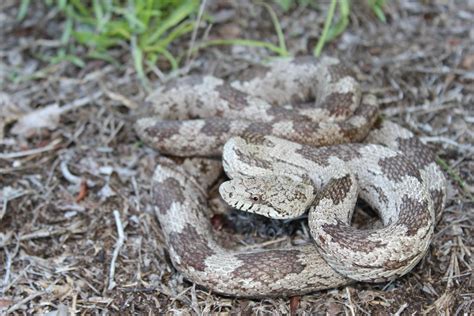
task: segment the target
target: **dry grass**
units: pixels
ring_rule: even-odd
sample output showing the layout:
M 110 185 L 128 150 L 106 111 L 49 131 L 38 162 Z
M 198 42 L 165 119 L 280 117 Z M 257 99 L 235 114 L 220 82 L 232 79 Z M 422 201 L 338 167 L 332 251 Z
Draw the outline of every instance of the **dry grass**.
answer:
M 256 300 L 226 298 L 214 295 L 187 282 L 170 264 L 159 225 L 153 215 L 149 189 L 156 153 L 142 145 L 131 128 L 137 106 L 141 106 L 146 95 L 138 81 L 131 61 L 122 56 L 123 67 L 118 69 L 101 62 L 90 62 L 81 70 L 64 63 L 47 66 L 36 57 L 59 43 L 49 39 L 59 23 L 44 12 L 37 12 L 21 24 L 15 23 L 16 7 L 13 1 L 2 1 L 0 13 L 2 39 L 0 43 L 0 122 L 6 123 L 3 136 L 0 132 L 0 301 L 1 313 L 35 314 L 56 310 L 60 316 L 66 313 L 169 313 L 202 314 L 217 312 L 274 314 L 295 311 L 299 313 L 393 314 L 469 314 L 474 309 L 472 275 L 474 167 L 473 155 L 474 93 L 474 4 L 470 1 L 460 3 L 438 0 L 422 2 L 399 0 L 387 7 L 388 25 L 382 25 L 361 6 L 355 7 L 351 15 L 351 27 L 336 42 L 327 46 L 326 53 L 336 55 L 354 65 L 365 90 L 376 93 L 381 100 L 384 115 L 415 131 L 438 151 L 449 177 L 448 203 L 436 229 L 436 234 L 428 255 L 410 274 L 392 283 L 376 285 L 360 284 L 297 298 Z M 208 36 L 242 36 L 246 34 L 275 41 L 271 21 L 259 17 L 268 13 L 246 2 L 209 1 L 208 12 L 220 17 Z M 264 51 L 246 48 L 211 48 L 192 60 L 185 71 L 231 76 L 264 56 Z M 310 53 L 325 18 L 312 11 L 297 10 L 289 13 L 280 21 L 287 36 L 287 45 L 294 54 Z M 15 134 L 11 125 L 26 112 L 56 104 L 68 109 L 46 128 Z M 124 233 L 123 240 L 118 239 L 121 225 Z

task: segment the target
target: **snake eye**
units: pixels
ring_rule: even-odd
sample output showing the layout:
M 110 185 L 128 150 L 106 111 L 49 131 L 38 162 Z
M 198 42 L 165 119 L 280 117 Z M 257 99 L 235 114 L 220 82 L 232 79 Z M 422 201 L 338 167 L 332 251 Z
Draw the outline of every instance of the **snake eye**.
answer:
M 256 202 L 259 201 L 259 197 L 255 195 L 251 197 L 252 200 Z

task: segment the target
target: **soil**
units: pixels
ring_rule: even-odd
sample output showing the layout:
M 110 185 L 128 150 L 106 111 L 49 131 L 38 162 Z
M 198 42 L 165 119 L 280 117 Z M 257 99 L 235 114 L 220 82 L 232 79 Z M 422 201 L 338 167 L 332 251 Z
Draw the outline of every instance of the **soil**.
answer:
M 324 54 L 336 56 L 353 67 L 365 91 L 377 94 L 383 116 L 412 130 L 438 154 L 449 181 L 447 205 L 437 225 L 434 239 L 427 255 L 409 274 L 393 282 L 381 284 L 356 284 L 299 297 L 257 300 L 222 297 L 187 281 L 172 267 L 160 227 L 153 214 L 153 201 L 150 195 L 150 178 L 158 154 L 141 143 L 133 129 L 133 122 L 146 108 L 148 91 L 136 75 L 127 42 L 110 52 L 122 65 L 114 66 L 102 61 L 88 60 L 82 69 L 65 61 L 53 65 L 47 60 L 62 46 L 58 37 L 65 21 L 61 15 L 36 1 L 25 20 L 16 21 L 19 1 L 6 0 L 0 3 L 0 218 L 0 313 L 65 315 L 69 313 L 88 314 L 154 314 L 161 312 L 188 314 L 387 314 L 471 314 L 474 309 L 474 296 L 472 272 L 474 188 L 474 26 L 474 1 L 391 1 L 385 8 L 387 23 L 378 20 L 362 0 L 353 4 L 348 29 L 324 48 Z M 189 36 L 172 44 L 174 54 L 186 53 L 191 46 L 206 39 L 242 37 L 278 43 L 268 11 L 252 2 L 215 0 L 206 2 L 206 13 L 215 18 L 212 28 L 206 30 L 210 22 L 203 21 L 194 42 Z M 179 71 L 169 72 L 169 65 L 161 59 L 148 75 L 152 89 L 173 78 L 191 73 L 209 73 L 229 79 L 250 66 L 268 59 L 272 53 L 261 48 L 241 47 L 209 47 L 191 56 Z M 285 13 L 275 6 L 291 53 L 297 55 L 311 54 L 323 26 L 328 5 L 321 5 L 321 9 L 297 8 Z M 255 228 L 236 237 L 247 240 L 260 233 Z M 267 239 L 282 238 L 280 234 L 268 234 Z M 75 53 L 85 55 L 85 49 L 78 47 Z

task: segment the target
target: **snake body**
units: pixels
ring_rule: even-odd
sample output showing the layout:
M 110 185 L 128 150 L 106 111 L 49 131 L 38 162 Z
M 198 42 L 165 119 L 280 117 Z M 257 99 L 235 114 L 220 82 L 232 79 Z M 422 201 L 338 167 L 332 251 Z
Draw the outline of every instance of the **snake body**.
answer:
M 229 83 L 211 76 L 189 77 L 164 86 L 148 98 L 155 105 L 152 116 L 138 120 L 135 126 L 139 136 L 149 145 L 167 155 L 190 157 L 180 164 L 167 158 L 160 158 L 153 176 L 153 191 L 156 213 L 162 227 L 173 264 L 187 279 L 221 294 L 250 297 L 291 296 L 346 285 L 356 280 L 375 282 L 394 279 L 410 271 L 427 252 L 433 233 L 436 215 L 440 214 L 445 201 L 445 178 L 434 161 L 434 154 L 410 132 L 391 122 L 377 120 L 377 105 L 374 96 L 361 94 L 359 85 L 351 72 L 336 59 L 327 57 L 322 59 L 302 58 L 278 60 L 256 71 L 252 76 Z M 221 162 L 200 157 L 223 155 L 224 168 L 231 181 L 220 188 L 224 199 L 241 210 L 275 210 L 275 200 L 283 212 L 292 213 L 293 192 L 304 201 L 304 209 L 309 206 L 309 225 L 315 243 L 276 249 L 241 250 L 225 248 L 209 221 L 208 191 L 221 173 Z M 378 212 L 385 227 L 359 230 L 350 226 L 353 207 L 358 194 Z M 282 175 L 296 185 L 289 187 L 276 183 L 269 191 L 277 194 L 263 194 L 264 186 L 258 186 L 259 178 Z

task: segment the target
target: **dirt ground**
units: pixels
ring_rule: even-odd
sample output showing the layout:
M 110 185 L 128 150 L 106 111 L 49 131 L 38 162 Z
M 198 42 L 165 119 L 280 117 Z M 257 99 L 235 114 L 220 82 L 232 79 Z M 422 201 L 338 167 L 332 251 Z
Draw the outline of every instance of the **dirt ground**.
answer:
M 428 254 L 413 271 L 401 279 L 385 284 L 359 284 L 293 298 L 254 300 L 217 296 L 183 279 L 170 263 L 159 224 L 152 213 L 150 180 L 157 154 L 139 141 L 131 125 L 143 109 L 147 93 L 138 80 L 126 45 L 111 52 L 123 63 L 119 68 L 100 61 L 89 61 L 82 70 L 68 63 L 49 64 L 42 59 L 61 45 L 56 35 L 61 29 L 62 19 L 54 12 L 48 12 L 37 2 L 24 22 L 16 22 L 17 0 L 0 2 L 0 313 L 65 315 L 69 312 L 81 314 L 154 314 L 161 312 L 188 314 L 229 313 L 256 314 L 387 314 L 426 314 L 466 315 L 474 311 L 474 294 L 472 273 L 474 185 L 474 26 L 474 1 L 413 1 L 405 0 L 393 1 L 386 7 L 387 23 L 383 25 L 360 1 L 353 5 L 349 27 L 344 34 L 325 48 L 325 54 L 337 56 L 352 65 L 365 91 L 375 93 L 379 99 L 383 116 L 411 129 L 438 153 L 449 180 L 447 205 L 436 228 L 435 236 Z M 207 12 L 215 17 L 215 23 L 208 33 L 208 38 L 230 38 L 243 37 L 278 42 L 267 11 L 248 1 L 208 1 Z M 233 76 L 250 65 L 266 59 L 270 53 L 262 49 L 239 47 L 213 47 L 199 52 L 178 73 L 168 74 L 166 63 L 159 63 L 149 76 L 154 87 L 166 80 L 188 73 L 210 73 L 224 77 Z M 317 41 L 326 13 L 313 10 L 296 9 L 285 14 L 278 12 L 290 52 L 296 55 L 309 54 Z M 173 44 L 173 51 L 187 50 L 191 42 L 189 38 Z M 197 41 L 203 40 L 204 27 L 199 31 Z M 124 232 L 123 241 L 119 237 L 120 225 Z M 257 231 L 249 230 L 244 239 Z

